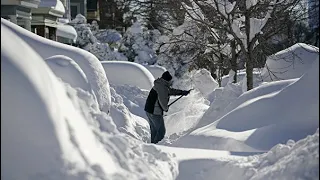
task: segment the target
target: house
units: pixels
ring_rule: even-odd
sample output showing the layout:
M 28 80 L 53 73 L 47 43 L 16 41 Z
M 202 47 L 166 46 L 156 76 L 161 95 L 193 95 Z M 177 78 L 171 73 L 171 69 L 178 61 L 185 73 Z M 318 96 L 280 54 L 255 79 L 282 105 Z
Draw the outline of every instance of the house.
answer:
M 87 22 L 90 23 L 94 20 L 98 22 L 100 22 L 100 18 L 99 3 L 98 1 L 100 0 L 88 0 L 87 3 Z
M 42 0 L 37 9 L 32 9 L 32 24 L 31 28 L 34 33 L 46 38 L 63 43 L 71 45 L 75 42 L 77 35 L 75 29 L 71 26 L 66 24 L 70 21 L 70 13 L 69 8 L 70 0 Z
M 1 0 L 1 17 L 10 21 L 30 31 L 31 31 L 31 29 L 32 9 L 36 9 L 40 3 L 40 0 Z
M 123 12 L 118 9 L 117 4 L 114 0 L 99 0 L 99 8 L 100 18 L 100 22 L 99 24 L 102 29 L 115 29 L 121 32 L 124 31 L 125 27 L 125 25 L 123 22 Z
M 32 21 L 31 29 L 34 33 L 46 38 L 56 41 L 56 32 L 57 22 L 58 18 L 62 18 L 65 13 L 65 9 L 63 3 L 59 0 L 41 0 L 41 2 L 38 7 L 32 10 L 32 18 L 31 23 Z

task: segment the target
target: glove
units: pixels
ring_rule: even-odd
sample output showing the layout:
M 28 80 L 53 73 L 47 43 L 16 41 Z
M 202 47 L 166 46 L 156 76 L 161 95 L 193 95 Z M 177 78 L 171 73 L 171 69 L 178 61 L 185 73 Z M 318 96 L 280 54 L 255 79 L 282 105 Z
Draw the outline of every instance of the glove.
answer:
M 182 91 L 182 93 L 181 94 L 185 96 L 189 94 L 191 90 L 192 89 L 186 91 Z

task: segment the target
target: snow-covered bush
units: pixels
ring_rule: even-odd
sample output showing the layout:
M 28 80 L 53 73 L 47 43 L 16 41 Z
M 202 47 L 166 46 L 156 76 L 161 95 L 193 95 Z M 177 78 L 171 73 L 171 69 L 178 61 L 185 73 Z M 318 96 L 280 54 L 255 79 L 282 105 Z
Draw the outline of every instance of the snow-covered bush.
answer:
M 116 48 L 110 48 L 110 45 L 106 42 L 100 42 L 94 35 L 98 35 L 99 39 L 105 40 L 106 38 L 103 36 L 109 36 L 103 31 L 100 32 L 97 25 L 94 20 L 93 22 L 93 26 L 92 27 L 89 23 L 88 25 L 86 19 L 83 15 L 79 14 L 78 14 L 75 19 L 72 20 L 69 24 L 73 26 L 76 30 L 78 35 L 76 42 L 76 43 L 79 47 L 84 49 L 90 52 L 96 56 L 100 61 L 111 60 L 118 60 L 127 61 L 127 58 L 123 54 L 118 52 Z M 93 29 L 93 32 L 90 30 Z
M 154 49 L 153 48 L 155 43 L 157 39 L 160 35 L 160 32 L 157 30 L 149 30 L 143 26 L 138 22 L 135 22 L 126 32 L 123 38 L 122 45 L 120 48 L 121 52 L 122 52 L 128 57 L 129 61 L 133 61 L 140 64 L 147 64 L 151 65 L 156 63 L 157 59 L 157 57 Z

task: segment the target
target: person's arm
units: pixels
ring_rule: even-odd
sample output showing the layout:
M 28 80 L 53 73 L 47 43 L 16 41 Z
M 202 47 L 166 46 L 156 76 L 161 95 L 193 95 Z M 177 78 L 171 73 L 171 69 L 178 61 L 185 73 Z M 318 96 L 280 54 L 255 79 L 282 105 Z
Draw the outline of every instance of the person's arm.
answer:
M 172 88 L 169 88 L 169 95 L 174 95 L 172 96 L 177 95 L 185 95 L 189 94 L 190 90 L 186 91 Z
M 169 96 L 168 98 L 169 94 L 169 89 L 166 87 L 164 87 L 162 88 L 157 91 L 158 95 L 158 100 L 161 107 L 165 112 L 167 112 L 169 107 L 168 108 Z

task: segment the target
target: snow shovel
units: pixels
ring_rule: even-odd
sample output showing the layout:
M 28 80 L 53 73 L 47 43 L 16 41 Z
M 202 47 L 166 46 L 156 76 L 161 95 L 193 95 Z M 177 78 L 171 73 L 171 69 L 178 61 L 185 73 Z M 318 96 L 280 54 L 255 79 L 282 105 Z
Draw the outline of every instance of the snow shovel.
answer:
M 181 95 L 181 96 L 168 105 L 169 108 L 173 103 L 174 103 L 183 97 L 185 95 Z M 192 90 L 194 89 L 190 89 L 190 91 Z
M 169 108 L 173 103 L 174 103 L 184 96 L 185 95 L 181 95 L 181 96 L 168 105 Z

